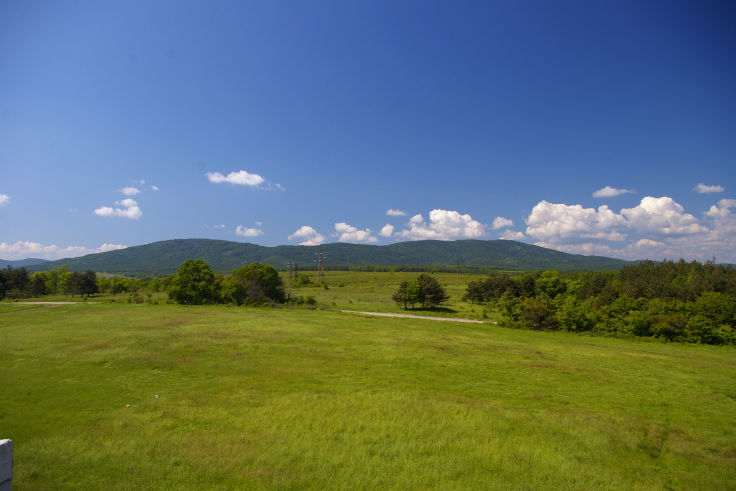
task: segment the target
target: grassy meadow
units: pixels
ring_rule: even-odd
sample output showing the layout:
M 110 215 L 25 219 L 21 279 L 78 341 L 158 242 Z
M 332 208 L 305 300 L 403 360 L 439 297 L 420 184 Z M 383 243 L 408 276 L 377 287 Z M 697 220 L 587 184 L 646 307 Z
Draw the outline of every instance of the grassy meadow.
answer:
M 14 489 L 189 489 L 193 488 L 436 489 L 735 489 L 736 480 L 736 352 L 730 348 L 612 339 L 425 320 L 375 318 L 332 311 L 105 303 L 49 307 L 4 303 L 0 305 L 0 385 L 3 389 L 0 437 L 14 439 L 15 459 Z M 369 296 L 351 299 L 356 310 L 372 304 Z

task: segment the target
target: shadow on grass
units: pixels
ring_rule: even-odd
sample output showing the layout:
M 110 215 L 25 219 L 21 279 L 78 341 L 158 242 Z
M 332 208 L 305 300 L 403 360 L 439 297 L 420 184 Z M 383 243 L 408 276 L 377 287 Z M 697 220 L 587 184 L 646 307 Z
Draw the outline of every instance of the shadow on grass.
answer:
M 451 313 L 457 313 L 458 311 L 454 309 L 447 307 L 438 307 L 428 308 L 419 307 L 415 308 L 404 309 L 407 312 L 430 312 Z

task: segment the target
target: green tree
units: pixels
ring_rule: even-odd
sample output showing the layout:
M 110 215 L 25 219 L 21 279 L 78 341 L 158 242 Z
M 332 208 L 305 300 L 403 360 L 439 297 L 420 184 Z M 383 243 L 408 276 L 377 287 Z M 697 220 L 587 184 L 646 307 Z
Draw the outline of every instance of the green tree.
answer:
M 449 295 L 447 295 L 444 289 L 436 278 L 426 274 L 420 274 L 417 278 L 416 282 L 419 284 L 421 292 L 419 299 L 425 308 L 432 308 L 443 303 L 449 299 Z
M 237 268 L 228 279 L 224 286 L 224 296 L 238 305 L 247 304 L 254 305 L 272 302 L 281 303 L 285 301 L 285 295 L 280 277 L 277 270 L 272 266 L 256 262 L 249 265 Z
M 200 259 L 194 260 L 191 259 L 184 262 L 172 279 L 169 289 L 169 294 L 176 302 L 181 304 L 196 305 L 214 303 L 217 297 L 217 293 L 215 287 L 215 276 L 212 270 L 207 263 Z
M 407 310 L 410 304 L 413 311 L 415 305 L 421 301 L 421 287 L 417 281 L 403 281 L 399 286 L 396 292 L 392 295 L 392 299 L 398 304 L 403 305 L 405 310 Z
M 78 294 L 83 297 L 87 297 L 91 294 L 98 293 L 99 289 L 98 289 L 96 273 L 91 270 L 87 270 L 83 273 L 73 273 L 70 281 L 69 282 L 71 294 Z
M 520 317 L 523 326 L 535 329 L 557 329 L 557 320 L 554 313 L 550 308 L 545 297 L 538 298 L 532 297 L 530 298 L 524 298 L 520 304 Z

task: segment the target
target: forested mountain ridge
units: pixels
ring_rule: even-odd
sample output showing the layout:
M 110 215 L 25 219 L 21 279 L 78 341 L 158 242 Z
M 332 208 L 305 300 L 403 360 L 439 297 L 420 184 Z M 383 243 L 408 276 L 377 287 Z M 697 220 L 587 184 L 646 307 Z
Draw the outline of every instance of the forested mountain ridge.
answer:
M 472 240 L 442 241 L 429 240 L 404 242 L 387 245 L 371 245 L 335 243 L 321 245 L 327 267 L 376 265 L 387 266 L 450 266 L 458 263 L 464 266 L 521 270 L 557 269 L 562 270 L 616 270 L 629 263 L 620 259 L 570 254 L 510 240 Z M 166 275 L 173 274 L 186 259 L 201 259 L 208 263 L 216 273 L 228 273 L 238 267 L 256 261 L 272 265 L 279 269 L 287 269 L 289 263 L 298 263 L 302 269 L 314 266 L 319 246 L 299 246 L 285 245 L 269 247 L 246 243 L 206 239 L 175 239 L 75 258 L 63 259 L 26 267 L 30 271 L 50 270 L 65 264 L 73 271 L 92 270 L 105 273 Z

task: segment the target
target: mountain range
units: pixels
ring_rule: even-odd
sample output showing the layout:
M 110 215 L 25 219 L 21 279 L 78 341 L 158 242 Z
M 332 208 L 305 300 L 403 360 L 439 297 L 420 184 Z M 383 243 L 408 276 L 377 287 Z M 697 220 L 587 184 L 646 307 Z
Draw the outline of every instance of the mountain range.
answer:
M 73 271 L 93 270 L 102 273 L 141 275 L 172 275 L 186 259 L 203 259 L 217 273 L 230 273 L 233 269 L 256 261 L 272 265 L 279 269 L 286 269 L 290 264 L 298 264 L 301 269 L 314 267 L 320 246 L 326 267 L 340 267 L 373 265 L 390 266 L 455 266 L 523 270 L 557 269 L 562 270 L 616 270 L 629 263 L 623 260 L 598 256 L 576 255 L 509 240 L 474 240 L 440 241 L 432 240 L 403 242 L 387 245 L 371 245 L 340 243 L 332 243 L 319 246 L 299 246 L 285 245 L 269 247 L 247 243 L 206 239 L 175 239 L 101 253 L 25 266 L 30 271 L 50 270 L 65 264 Z

